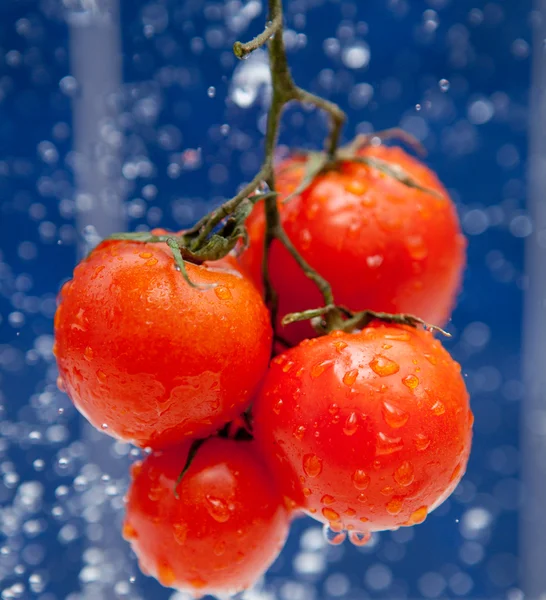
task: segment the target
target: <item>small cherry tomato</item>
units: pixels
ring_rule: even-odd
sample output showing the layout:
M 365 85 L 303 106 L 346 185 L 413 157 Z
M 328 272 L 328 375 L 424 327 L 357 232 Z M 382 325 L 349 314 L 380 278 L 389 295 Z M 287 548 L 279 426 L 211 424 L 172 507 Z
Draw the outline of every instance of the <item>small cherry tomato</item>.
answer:
M 468 396 L 459 366 L 430 332 L 403 326 L 375 323 L 360 332 L 351 334 L 339 332 L 306 341 L 274 359 L 254 407 L 254 429 L 256 440 L 285 493 L 310 515 L 337 531 L 371 532 L 419 523 L 451 494 L 464 474 L 471 446 L 472 415 Z
M 143 463 L 136 463 L 132 471 L 132 483 L 129 490 L 124 535 L 136 553 L 143 572 L 153 575 L 165 586 L 188 591 L 198 595 L 213 594 L 232 594 L 246 589 L 264 573 L 282 549 L 289 529 L 289 517 L 281 496 L 252 442 L 210 438 L 199 448 L 189 468 L 176 487 L 176 482 L 187 458 L 188 448 L 173 448 L 150 455 Z
M 115 437 L 141 446 L 162 447 L 190 438 L 206 437 L 246 409 L 267 368 L 270 356 L 272 332 L 267 309 L 253 284 L 237 267 L 234 257 L 200 265 L 185 262 L 189 279 L 200 288 L 191 287 L 176 268 L 171 251 L 166 244 L 106 240 L 75 268 L 73 279 L 63 286 L 55 319 L 55 351 L 62 384 L 76 406 L 94 426 Z
M 398 147 L 368 146 L 360 152 L 361 157 L 381 161 L 391 169 L 401 169 L 423 190 L 409 185 L 375 167 L 353 161 L 346 161 L 318 175 L 306 190 L 283 203 L 284 199 L 296 189 L 304 177 L 306 163 L 303 157 L 294 155 L 277 168 L 277 187 L 282 224 L 288 236 L 304 259 L 330 283 L 337 303 L 356 311 L 368 309 L 393 313 L 411 313 L 434 325 L 442 325 L 450 317 L 460 285 L 465 262 L 466 241 L 462 235 L 455 207 L 444 187 L 430 169 Z M 315 284 L 308 279 L 285 248 L 276 239 L 272 244 L 268 264 L 273 285 L 279 296 L 279 316 L 321 306 L 323 302 Z M 250 244 L 239 259 L 260 287 L 265 223 L 263 205 L 258 205 L 247 220 Z M 315 334 L 308 323 L 297 323 L 277 330 L 293 344 Z

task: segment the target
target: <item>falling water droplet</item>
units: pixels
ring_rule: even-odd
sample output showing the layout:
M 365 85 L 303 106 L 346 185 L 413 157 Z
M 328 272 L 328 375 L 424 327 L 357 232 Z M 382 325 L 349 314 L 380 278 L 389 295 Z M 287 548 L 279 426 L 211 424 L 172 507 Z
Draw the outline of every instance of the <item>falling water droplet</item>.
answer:
M 345 540 L 347 536 L 346 532 L 344 531 L 337 532 L 332 530 L 328 525 L 323 525 L 323 534 L 328 544 L 336 546 L 342 544 Z

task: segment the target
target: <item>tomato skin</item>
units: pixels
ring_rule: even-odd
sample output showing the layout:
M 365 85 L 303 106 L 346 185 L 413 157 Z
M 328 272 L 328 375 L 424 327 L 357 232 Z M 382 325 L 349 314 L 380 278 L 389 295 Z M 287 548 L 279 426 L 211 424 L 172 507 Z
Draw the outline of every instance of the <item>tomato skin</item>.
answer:
M 237 267 L 233 257 L 198 266 L 187 262 L 186 267 L 190 280 L 209 289 L 193 289 L 177 270 L 170 250 L 163 242 L 154 244 L 108 240 L 101 243 L 74 271 L 74 278 L 63 287 L 55 320 L 56 355 L 62 382 L 75 405 L 92 424 L 114 437 L 145 447 L 161 448 L 191 438 L 206 437 L 246 409 L 267 368 L 270 356 L 272 332 L 267 309 L 253 284 Z
M 457 364 L 430 333 L 408 327 L 374 323 L 360 333 L 350 334 L 339 332 L 306 341 L 274 359 L 254 407 L 254 433 L 266 460 L 288 495 L 311 516 L 336 528 L 366 532 L 390 529 L 419 522 L 450 495 L 464 474 L 471 446 L 472 415 L 467 392 Z
M 198 595 L 235 593 L 247 588 L 266 571 L 282 548 L 289 530 L 289 517 L 280 494 L 259 455 L 254 443 L 212 438 L 201 446 L 177 488 L 178 498 L 174 494 L 175 483 L 186 461 L 188 448 L 173 448 L 151 455 L 142 463 L 137 463 L 132 472 L 132 484 L 129 491 L 124 535 L 136 553 L 143 571 L 156 577 L 163 585 L 192 592 Z
M 374 168 L 355 162 L 342 162 L 337 169 L 320 174 L 306 190 L 283 204 L 283 199 L 295 190 L 304 175 L 304 159 L 298 155 L 288 159 L 277 168 L 277 187 L 281 220 L 287 234 L 305 260 L 331 283 L 336 302 L 355 311 L 368 309 L 393 313 L 411 313 L 432 324 L 441 325 L 448 320 L 460 287 L 465 261 L 466 241 L 461 232 L 456 210 L 445 189 L 431 170 L 398 147 L 370 146 L 361 151 L 362 156 L 373 157 L 401 167 L 425 188 L 433 190 L 433 194 L 409 187 Z M 317 288 L 303 273 L 283 246 L 276 239 L 272 244 L 269 262 L 271 280 L 279 295 L 279 316 L 320 306 L 323 302 Z M 240 259 L 257 284 L 261 286 L 261 268 L 265 222 L 263 206 L 258 205 L 247 221 L 250 244 Z M 315 334 L 307 322 L 278 328 L 284 338 L 294 343 Z

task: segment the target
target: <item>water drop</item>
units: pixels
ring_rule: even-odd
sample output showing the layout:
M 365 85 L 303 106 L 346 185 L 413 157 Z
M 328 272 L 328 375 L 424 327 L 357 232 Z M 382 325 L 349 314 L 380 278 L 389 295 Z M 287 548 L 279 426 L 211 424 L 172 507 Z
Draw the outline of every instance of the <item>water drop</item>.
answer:
M 403 505 L 403 498 L 397 497 L 393 497 L 386 505 L 386 509 L 388 513 L 392 515 L 396 515 L 400 513 L 402 509 Z
M 311 370 L 311 377 L 315 379 L 321 376 L 333 363 L 332 359 L 328 359 L 315 364 Z
M 175 540 L 179 545 L 184 545 L 186 540 L 188 531 L 188 527 L 186 523 L 181 522 L 177 522 L 173 524 L 173 532 Z
M 367 489 L 370 483 L 370 478 L 364 470 L 358 469 L 353 473 L 352 478 L 353 484 L 356 489 L 361 491 Z
M 382 355 L 376 355 L 369 363 L 370 367 L 375 373 L 381 377 L 385 377 L 397 373 L 399 370 L 399 365 L 395 362 Z
M 445 93 L 446 92 L 449 90 L 450 86 L 450 82 L 446 79 L 442 78 L 444 79 L 440 79 L 439 84 L 440 90 Z
M 408 461 L 404 461 L 396 470 L 394 473 L 394 480 L 400 485 L 405 487 L 410 485 L 414 480 L 414 468 L 412 464 Z
M 307 476 L 312 477 L 317 477 L 322 471 L 322 460 L 314 454 L 308 454 L 303 457 L 303 469 Z
M 165 563 L 158 565 L 158 579 L 163 586 L 167 587 L 171 587 L 175 583 L 176 579 L 174 572 L 171 566 Z
M 302 440 L 306 431 L 306 427 L 302 425 L 299 426 L 294 429 L 293 434 L 293 435 L 296 439 L 301 440 Z
M 425 521 L 426 518 L 428 513 L 428 509 L 427 506 L 422 506 L 413 512 L 410 517 L 410 523 L 415 524 L 419 524 Z
M 343 379 L 343 383 L 349 387 L 351 387 L 355 382 L 357 378 L 359 373 L 358 369 L 354 369 L 349 371 L 348 371 L 344 374 Z
M 438 401 L 434 403 L 434 404 L 431 408 L 432 412 L 437 416 L 440 416 L 445 413 L 445 408 L 444 404 L 440 401 Z
M 430 439 L 425 435 L 420 433 L 416 435 L 414 442 L 416 447 L 419 451 L 423 451 L 427 449 L 428 448 L 430 444 Z
M 217 522 L 222 523 L 226 522 L 230 517 L 230 512 L 227 504 L 222 500 L 209 495 L 205 495 L 206 503 L 206 508 L 209 513 Z
M 366 545 L 371 539 L 371 532 L 364 532 L 351 531 L 349 534 L 349 542 L 355 546 L 360 547 Z
M 358 418 L 356 413 L 352 412 L 347 418 L 343 429 L 344 435 L 351 436 L 355 434 L 358 428 Z
M 381 432 L 380 432 L 377 437 L 376 454 L 379 456 L 383 455 L 387 455 L 395 453 L 399 451 L 403 448 L 403 443 L 401 437 L 392 438 Z
M 328 525 L 324 525 L 323 530 L 323 534 L 328 544 L 336 546 L 342 544 L 345 540 L 347 536 L 345 531 L 338 532 L 331 529 Z
M 403 384 L 409 388 L 413 390 L 414 389 L 419 385 L 419 381 L 418 377 L 412 374 L 410 374 L 402 379 Z
M 389 426 L 396 429 L 404 426 L 407 422 L 409 418 L 409 413 L 403 410 L 388 402 L 384 402 L 382 408 L 382 414 L 385 421 Z
M 207 94 L 209 98 L 214 98 L 216 94 L 216 89 L 214 86 L 210 86 L 207 90 Z
M 228 300 L 232 298 L 232 294 L 230 290 L 227 287 L 220 285 L 214 288 L 215 293 L 218 298 L 222 300 Z

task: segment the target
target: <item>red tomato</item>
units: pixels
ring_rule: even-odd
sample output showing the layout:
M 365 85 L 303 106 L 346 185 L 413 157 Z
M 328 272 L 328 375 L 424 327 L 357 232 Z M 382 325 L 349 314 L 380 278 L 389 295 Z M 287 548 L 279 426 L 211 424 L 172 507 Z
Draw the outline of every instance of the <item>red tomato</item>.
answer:
M 132 484 L 129 491 L 124 535 L 138 556 L 141 569 L 157 578 L 165 586 L 193 592 L 200 596 L 207 594 L 232 594 L 247 588 L 267 570 L 282 548 L 289 530 L 289 517 L 280 495 L 257 452 L 254 443 L 212 438 L 201 446 L 179 485 L 175 496 L 175 483 L 187 459 L 187 448 L 174 448 L 149 456 L 142 464 L 137 463 L 132 472 Z
M 469 399 L 458 365 L 430 333 L 404 326 L 389 326 L 376 323 L 361 332 L 350 334 L 340 332 L 306 341 L 274 359 L 254 407 L 254 433 L 266 460 L 289 496 L 310 515 L 338 531 L 371 532 L 419 523 L 450 495 L 464 474 L 470 450 L 473 417 L 469 407 Z
M 360 154 L 383 160 L 392 167 L 400 167 L 424 188 L 431 189 L 433 193 L 410 187 L 376 169 L 357 162 L 342 162 L 337 168 L 321 173 L 305 191 L 283 204 L 282 200 L 296 189 L 304 175 L 304 158 L 296 156 L 285 161 L 277 170 L 277 185 L 282 223 L 288 236 L 304 259 L 331 283 L 336 302 L 355 311 L 368 309 L 393 313 L 411 313 L 432 324 L 441 325 L 448 320 L 459 289 L 465 262 L 465 239 L 462 234 L 455 208 L 445 189 L 431 170 L 398 147 L 368 146 Z M 279 316 L 323 305 L 318 290 L 278 241 L 273 241 L 269 264 L 273 285 L 279 295 Z M 263 206 L 258 205 L 247 221 L 250 245 L 239 259 L 260 287 L 265 219 Z M 308 323 L 298 323 L 280 329 L 282 336 L 293 343 L 315 334 Z
M 190 281 L 208 289 L 196 289 L 190 286 L 176 269 L 170 249 L 163 243 L 150 244 L 109 240 L 100 244 L 74 271 L 74 278 L 63 287 L 55 319 L 56 355 L 62 382 L 73 402 L 92 424 L 113 436 L 142 446 L 163 447 L 188 438 L 206 437 L 246 409 L 268 366 L 272 333 L 267 310 L 254 284 L 237 269 L 233 258 L 199 265 L 185 262 Z

